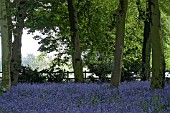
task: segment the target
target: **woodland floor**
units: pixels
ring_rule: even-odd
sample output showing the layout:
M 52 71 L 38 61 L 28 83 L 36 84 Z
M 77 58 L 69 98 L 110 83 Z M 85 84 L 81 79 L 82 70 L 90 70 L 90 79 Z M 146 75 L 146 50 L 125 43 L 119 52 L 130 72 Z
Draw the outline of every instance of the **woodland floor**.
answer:
M 3 94 L 0 98 L 0 113 L 144 113 L 170 113 L 170 84 L 167 82 L 165 89 L 160 89 L 154 90 L 150 89 L 150 82 L 146 81 L 147 82 L 138 81 L 134 82 L 123 82 L 118 89 L 110 89 L 109 83 L 105 83 L 101 84 L 93 83 L 88 84 L 86 83 L 58 83 L 30 84 L 18 84 L 18 86 L 12 86 L 8 92 Z

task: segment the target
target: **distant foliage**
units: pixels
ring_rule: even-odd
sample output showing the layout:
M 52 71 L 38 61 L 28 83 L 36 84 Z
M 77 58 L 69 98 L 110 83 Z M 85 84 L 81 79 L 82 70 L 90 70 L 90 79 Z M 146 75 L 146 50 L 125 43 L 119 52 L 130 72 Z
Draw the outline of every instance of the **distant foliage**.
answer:
M 66 78 L 66 75 L 63 70 L 62 70 L 58 68 L 58 70 L 54 72 L 53 70 L 45 69 L 41 71 L 40 72 L 40 73 L 44 73 L 47 79 L 47 82 L 54 82 L 58 83 L 59 82 L 63 82 L 64 78 Z
M 108 81 L 108 75 L 111 74 L 112 70 L 112 64 L 114 63 L 110 62 L 102 62 L 98 61 L 96 62 L 92 62 L 86 61 L 86 63 L 91 72 L 95 74 L 95 75 L 99 77 L 99 80 L 102 82 L 104 82 Z
M 22 66 L 21 73 L 21 75 L 19 77 L 19 82 L 23 82 L 21 83 L 25 82 L 30 83 L 41 83 L 45 82 L 46 77 L 44 76 L 40 73 L 39 73 L 37 69 L 34 69 L 34 71 L 31 67 L 27 66 Z
M 131 81 L 135 80 L 135 79 L 133 75 L 137 75 L 140 79 L 141 67 L 141 62 L 136 60 L 137 61 L 133 60 L 135 61 L 128 61 L 127 59 L 125 60 L 124 61 L 122 71 L 121 81 L 123 82 L 126 81 Z
M 50 63 L 53 59 L 52 56 L 46 55 L 48 54 L 44 52 L 43 51 L 40 55 L 36 56 L 33 54 L 29 54 L 25 57 L 22 58 L 22 65 L 25 66 L 29 65 L 32 69 L 37 69 L 38 71 L 49 68 L 50 67 Z
M 39 71 L 36 69 L 32 69 L 31 67 L 27 66 L 22 66 L 21 75 L 19 77 L 19 82 L 24 83 L 24 82 L 29 83 L 37 83 L 52 82 L 62 82 L 65 76 L 64 72 L 62 72 L 64 71 L 58 68 L 58 70 L 53 73 L 53 70 L 47 69 L 46 69 Z

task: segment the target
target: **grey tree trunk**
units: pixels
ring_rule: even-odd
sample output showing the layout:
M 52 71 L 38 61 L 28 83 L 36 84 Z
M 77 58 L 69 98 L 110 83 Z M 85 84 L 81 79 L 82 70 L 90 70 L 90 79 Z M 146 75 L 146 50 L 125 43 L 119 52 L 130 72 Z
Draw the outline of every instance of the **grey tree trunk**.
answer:
M 110 82 L 111 87 L 118 87 L 121 81 L 121 75 L 122 65 L 123 51 L 124 45 L 125 29 L 125 24 L 126 14 L 128 6 L 128 0 L 120 0 L 119 2 L 119 6 L 117 10 L 117 14 L 116 27 L 116 42 L 115 49 L 114 62 L 112 74 L 111 79 L 111 84 Z
M 10 57 L 12 54 L 12 35 L 13 27 L 12 22 L 11 9 L 10 0 L 6 0 L 7 2 L 7 15 L 8 29 L 8 34 L 9 42 L 10 46 L 9 44 L 10 53 Z
M 23 31 L 24 25 L 24 21 L 26 17 L 26 0 L 17 0 L 16 5 L 17 9 L 17 13 L 16 20 L 17 18 L 16 25 L 16 26 L 14 30 L 13 29 L 14 34 L 13 32 L 14 36 L 14 41 L 12 47 L 12 52 L 11 67 L 11 73 L 12 85 L 17 85 L 18 81 L 18 77 L 21 69 L 21 50 L 22 42 L 21 42 Z
M 1 91 L 7 91 L 8 89 L 8 87 L 9 89 L 11 85 L 10 72 L 10 41 L 8 35 L 8 31 L 9 31 L 8 27 L 7 14 L 8 9 L 6 8 L 9 8 L 5 6 L 7 6 L 7 4 L 6 0 L 0 0 L 0 11 L 1 13 L 0 18 L 1 34 L 2 50 L 2 86 L 0 94 L 3 92 Z
M 165 84 L 165 67 L 164 63 L 165 64 L 163 49 L 163 45 L 160 29 L 160 13 L 158 0 L 148 0 L 151 8 L 151 13 L 150 11 L 151 17 L 151 32 L 152 48 L 152 73 L 151 84 L 151 88 L 155 89 L 156 88 L 164 88 Z
M 80 44 L 79 34 L 78 27 L 77 12 L 75 6 L 74 0 L 67 0 L 68 4 L 69 18 L 71 30 L 71 35 L 72 51 L 73 49 L 72 56 L 72 62 L 74 71 L 75 81 L 76 82 L 83 82 L 84 80 L 82 68 L 82 61 L 81 57 Z
M 9 43 L 10 55 L 10 60 L 12 57 L 11 58 L 12 54 L 12 38 L 13 26 L 12 22 L 11 9 L 11 5 L 10 0 L 7 0 L 7 10 L 8 8 L 7 14 L 8 28 L 8 35 L 9 41 L 10 45 Z M 11 76 L 11 60 L 10 62 L 10 78 Z

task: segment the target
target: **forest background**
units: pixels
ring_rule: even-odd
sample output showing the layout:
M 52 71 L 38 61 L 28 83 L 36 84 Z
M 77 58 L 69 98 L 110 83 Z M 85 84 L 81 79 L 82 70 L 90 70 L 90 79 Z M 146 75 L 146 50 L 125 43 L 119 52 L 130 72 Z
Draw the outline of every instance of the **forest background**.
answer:
M 84 67 L 88 67 L 91 71 L 100 76 L 110 73 L 112 71 L 115 48 L 116 20 L 116 10 L 117 12 L 119 2 L 117 0 L 111 1 L 113 0 L 79 0 L 81 1 L 76 1 L 75 5 L 77 9 L 77 15 L 80 40 L 80 44 L 82 63 Z M 14 25 L 18 26 L 21 28 L 25 28 L 29 29 L 27 33 L 33 33 L 36 31 L 40 31 L 42 35 L 39 35 L 35 35 L 34 39 L 39 41 L 40 46 L 39 51 L 46 52 L 39 56 L 39 62 L 47 54 L 45 53 L 56 52 L 54 60 L 50 63 L 53 70 L 57 70 L 65 65 L 69 66 L 70 62 L 71 56 L 74 51 L 72 47 L 72 41 L 70 35 L 73 32 L 70 32 L 69 18 L 69 14 L 66 0 L 57 1 L 53 0 L 47 1 L 43 0 L 37 1 L 33 0 L 29 0 L 24 8 L 23 8 L 21 3 L 19 7 L 21 8 L 20 13 L 24 14 L 24 19 L 19 17 L 15 16 L 11 18 Z M 122 79 L 129 79 L 128 77 L 133 73 L 140 75 L 142 70 L 142 53 L 144 32 L 144 24 L 146 11 L 146 1 L 138 0 L 130 0 L 129 3 L 126 18 L 126 28 L 124 43 L 123 62 L 122 75 Z M 166 66 L 166 70 L 170 70 L 170 42 L 170 29 L 169 4 L 168 0 L 163 0 L 159 2 L 161 17 L 161 34 L 164 43 L 163 43 L 165 58 Z M 10 13 L 14 16 L 18 9 L 11 5 L 13 8 Z M 23 30 L 21 29 L 14 29 L 14 36 L 16 31 L 17 30 Z M 19 31 L 20 35 L 22 35 L 22 31 Z M 42 34 L 47 37 L 44 38 L 43 39 Z M 21 42 L 17 44 L 21 47 Z M 23 24 L 18 25 L 19 21 Z M 13 3 L 15 4 L 15 0 Z M 22 20 L 21 22 L 19 18 Z M 17 38 L 20 39 L 21 37 Z

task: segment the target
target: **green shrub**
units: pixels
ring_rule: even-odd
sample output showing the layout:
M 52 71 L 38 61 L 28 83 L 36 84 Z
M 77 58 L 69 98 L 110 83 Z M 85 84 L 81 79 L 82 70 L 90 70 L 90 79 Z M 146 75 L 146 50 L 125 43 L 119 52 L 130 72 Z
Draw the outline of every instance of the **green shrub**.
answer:
M 19 77 L 19 82 L 24 83 L 22 82 L 33 83 L 41 83 L 45 82 L 46 77 L 42 75 L 44 74 L 41 73 L 37 71 L 39 70 L 35 69 L 33 70 L 31 67 L 27 66 L 22 66 L 21 71 L 21 75 Z
M 65 76 L 64 71 L 58 68 L 58 70 L 54 72 L 53 73 L 53 69 L 46 69 L 39 71 L 36 69 L 33 70 L 31 67 L 27 66 L 22 66 L 21 73 L 21 75 L 19 77 L 19 82 L 24 83 L 22 82 L 33 83 L 37 83 L 52 82 L 62 82 Z
M 112 62 L 90 62 L 86 61 L 86 63 L 88 67 L 90 70 L 90 72 L 94 73 L 95 75 L 99 77 L 99 79 L 101 82 L 105 82 L 108 81 L 108 75 L 111 74 L 112 70 Z

